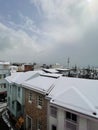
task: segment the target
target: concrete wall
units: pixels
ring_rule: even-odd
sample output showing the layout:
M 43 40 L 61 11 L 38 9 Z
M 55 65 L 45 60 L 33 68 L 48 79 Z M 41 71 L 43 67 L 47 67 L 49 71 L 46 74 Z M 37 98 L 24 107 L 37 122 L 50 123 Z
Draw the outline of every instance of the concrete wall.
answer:
M 58 118 L 51 117 L 50 115 L 49 120 L 49 130 L 51 130 L 52 125 L 57 126 L 57 122 L 58 124 L 57 119 Z
M 90 120 L 88 122 L 88 130 L 98 130 L 98 121 L 94 121 Z
M 50 115 L 49 118 L 49 130 L 51 130 L 52 125 L 56 126 L 57 128 L 57 130 L 61 130 L 59 129 L 64 130 L 65 128 L 64 129 L 65 125 L 65 114 L 63 110 L 62 109 L 58 109 L 57 112 L 57 118 L 53 117 Z
M 50 115 L 49 116 L 49 130 L 51 130 L 51 126 L 54 125 L 58 128 L 56 129 L 58 130 L 62 129 L 60 130 L 66 130 L 66 126 L 65 111 L 62 109 L 58 108 L 57 114 L 57 118 L 55 118 Z M 98 121 L 96 122 L 97 121 L 93 121 L 93 119 L 89 120 L 85 117 L 82 116 L 78 114 L 77 117 L 78 118 L 77 125 L 77 130 L 98 130 Z
M 78 120 L 79 122 L 79 126 L 78 124 L 79 130 L 88 130 L 88 128 L 87 119 L 85 119 L 81 117 L 77 118 L 80 120 Z M 93 129 L 92 128 L 92 130 L 93 130 Z

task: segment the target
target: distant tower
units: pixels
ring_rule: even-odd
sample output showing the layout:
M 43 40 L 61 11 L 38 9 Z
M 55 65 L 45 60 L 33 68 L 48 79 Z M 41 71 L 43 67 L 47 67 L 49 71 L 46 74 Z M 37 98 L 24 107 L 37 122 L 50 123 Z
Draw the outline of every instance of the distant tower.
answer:
M 70 58 L 68 56 L 67 62 L 67 66 L 69 69 L 70 65 Z

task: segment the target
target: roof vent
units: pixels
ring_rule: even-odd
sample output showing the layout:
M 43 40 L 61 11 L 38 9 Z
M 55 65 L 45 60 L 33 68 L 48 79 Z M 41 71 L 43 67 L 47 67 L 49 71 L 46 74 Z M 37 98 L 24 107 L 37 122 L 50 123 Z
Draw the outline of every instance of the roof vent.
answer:
M 97 113 L 95 112 L 91 113 L 94 115 L 97 115 Z
M 48 94 L 49 93 L 46 93 L 46 97 Z

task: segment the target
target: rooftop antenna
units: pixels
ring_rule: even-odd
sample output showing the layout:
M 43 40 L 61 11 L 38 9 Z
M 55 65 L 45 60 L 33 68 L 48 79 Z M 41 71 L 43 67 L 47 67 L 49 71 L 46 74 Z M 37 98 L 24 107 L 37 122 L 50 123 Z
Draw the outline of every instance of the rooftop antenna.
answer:
M 70 58 L 68 57 L 67 62 L 68 68 L 69 70 L 70 64 Z

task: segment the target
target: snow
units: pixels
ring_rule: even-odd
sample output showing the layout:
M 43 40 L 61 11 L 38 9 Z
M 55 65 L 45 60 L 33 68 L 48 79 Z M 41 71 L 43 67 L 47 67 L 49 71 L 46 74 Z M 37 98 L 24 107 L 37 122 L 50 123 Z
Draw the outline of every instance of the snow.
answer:
M 10 62 L 0 62 L 0 65 L 10 65 Z
M 1 113 L 6 109 L 7 105 L 7 103 L 0 102 L 0 113 Z
M 53 85 L 56 81 L 57 79 L 52 77 L 40 76 L 39 76 L 35 78 L 24 82 L 22 85 L 27 88 L 29 87 L 29 89 L 33 89 L 47 93 L 51 88 L 52 86 L 53 88 Z
M 55 69 L 42 69 L 45 71 L 51 73 L 57 73 L 59 72 Z
M 51 103 L 58 105 L 62 107 L 76 111 L 84 114 L 92 116 L 98 118 L 98 94 L 97 95 L 98 89 L 98 80 L 92 80 L 84 79 L 74 78 L 60 77 L 56 83 L 55 82 L 55 86 L 50 93 L 48 97 L 52 98 L 51 99 Z M 97 114 L 97 115 L 92 114 L 95 113 Z
M 11 123 L 9 119 L 9 116 L 7 112 L 8 111 L 4 111 L 2 114 L 2 117 L 4 121 L 10 129 L 10 130 L 14 130 L 13 125 L 12 127 Z
M 5 78 L 9 83 L 15 83 L 20 84 L 31 77 L 38 73 L 41 74 L 44 72 L 42 71 L 28 71 L 26 72 L 17 72 L 12 74 L 12 75 Z
M 45 73 L 40 75 L 50 77 L 54 78 L 57 78 L 61 76 L 63 74 L 55 74 Z
M 6 78 L 7 80 L 8 81 L 12 83 L 22 84 L 23 87 L 32 90 L 36 91 L 40 93 L 41 92 L 44 94 L 48 93 L 48 98 L 51 98 L 51 103 L 60 106 L 64 108 L 70 109 L 74 111 L 88 115 L 93 117 L 98 118 L 98 80 L 94 80 L 77 78 L 62 77 L 62 76 L 58 74 L 54 74 L 44 73 L 41 71 L 30 71 L 28 72 L 20 72 L 13 74 L 13 75 Z M 37 74 L 39 73 L 39 75 L 34 78 L 33 76 Z M 95 113 L 96 113 L 96 115 L 92 114 Z
M 64 68 L 56 68 L 57 71 L 68 71 L 72 69 Z
M 21 75 L 22 77 L 23 72 L 14 72 L 16 73 L 12 73 L 11 76 L 7 76 L 5 79 L 10 83 L 14 83 L 19 77 Z

